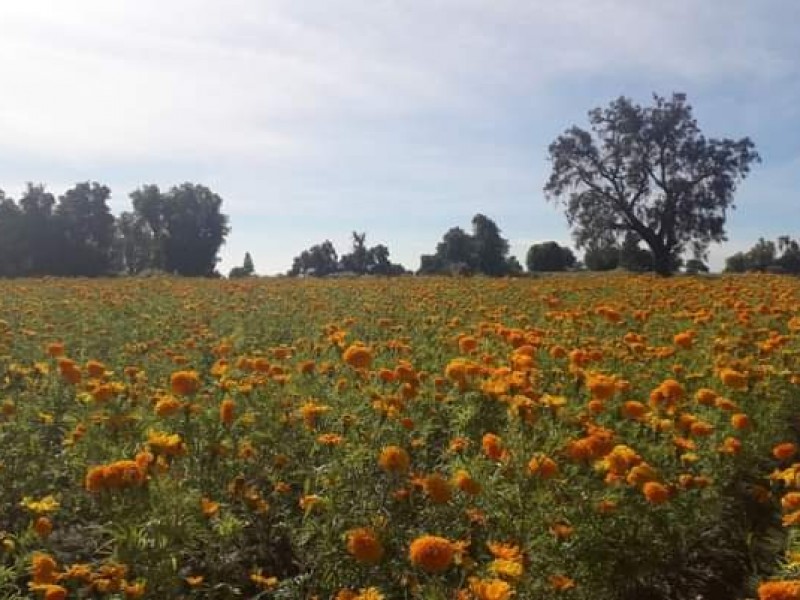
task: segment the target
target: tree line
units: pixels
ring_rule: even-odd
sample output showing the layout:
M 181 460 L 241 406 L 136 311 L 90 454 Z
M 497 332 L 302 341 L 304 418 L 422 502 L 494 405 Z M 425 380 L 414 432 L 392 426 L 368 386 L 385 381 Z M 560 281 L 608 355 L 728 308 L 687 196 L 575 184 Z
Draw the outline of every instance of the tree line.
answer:
M 708 271 L 706 264 L 709 244 L 727 241 L 725 226 L 728 213 L 735 208 L 734 195 L 739 184 L 749 175 L 751 168 L 761 160 L 752 139 L 711 138 L 703 135 L 684 93 L 673 93 L 671 97 L 653 96 L 652 104 L 644 107 L 623 96 L 606 106 L 589 110 L 589 129 L 574 126 L 567 129 L 547 148 L 552 170 L 544 187 L 545 198 L 563 207 L 576 247 L 585 251 L 583 266 L 579 264 L 571 250 L 551 241 L 532 246 L 525 259 L 529 271 L 561 271 L 581 266 L 593 270 L 627 269 L 634 271 L 653 271 L 665 276 L 682 269 L 694 273 Z M 514 275 L 523 271 L 518 261 L 508 255 L 508 244 L 493 221 L 480 213 L 473 218 L 471 235 L 458 226 L 447 231 L 433 254 L 422 256 L 419 273 L 480 273 L 491 276 Z M 785 236 L 775 243 L 762 240 L 751 250 L 729 258 L 727 270 L 779 270 L 796 273 L 797 243 Z
M 588 112 L 589 129 L 571 126 L 547 148 L 552 169 L 544 188 L 545 198 L 563 207 L 577 249 L 585 251 L 582 266 L 570 249 L 551 241 L 532 246 L 525 258 L 528 271 L 557 271 L 582 267 L 594 270 L 624 269 L 669 275 L 682 268 L 689 272 L 705 272 L 709 244 L 727 241 L 725 226 L 728 213 L 735 208 L 734 192 L 760 158 L 751 139 L 708 138 L 701 132 L 684 93 L 675 93 L 669 98 L 654 95 L 651 106 L 640 106 L 624 96 Z M 109 188 L 96 182 L 79 183 L 57 199 L 42 186 L 29 184 L 18 202 L 0 193 L 0 276 L 137 274 L 151 269 L 188 276 L 217 276 L 218 251 L 230 230 L 227 216 L 221 213 L 222 198 L 202 185 L 186 183 L 163 192 L 156 185 L 146 185 L 130 193 L 133 209 L 115 218 L 108 207 Z M 472 218 L 470 233 L 457 226 L 447 231 L 432 253 L 421 256 L 419 274 L 484 274 L 490 276 L 516 275 L 524 271 L 495 222 L 481 213 Z M 366 233 L 353 232 L 352 250 L 340 257 L 330 240 L 314 245 L 295 257 L 288 276 L 323 276 L 341 273 L 384 275 L 404 274 L 405 268 L 391 261 L 386 245 L 366 246 Z M 769 270 L 795 273 L 800 271 L 798 242 L 785 235 L 775 242 L 760 240 L 751 250 L 731 256 L 725 265 L 729 271 Z M 247 253 L 243 265 L 230 271 L 231 278 L 254 275 L 253 259 Z
M 334 245 L 330 240 L 326 240 L 309 248 L 294 258 L 292 266 L 288 273 L 289 276 L 328 276 L 336 274 L 377 275 L 393 276 L 406 273 L 405 268 L 401 265 L 391 262 L 389 249 L 383 243 L 367 248 L 366 241 L 366 233 L 352 232 L 352 251 L 339 257 Z
M 189 276 L 212 276 L 215 272 L 219 250 L 229 232 L 228 217 L 221 212 L 222 198 L 203 185 L 185 183 L 163 192 L 155 185 L 145 185 L 131 193 L 132 209 L 115 217 L 109 208 L 110 188 L 97 182 L 81 182 L 57 198 L 42 185 L 29 184 L 17 202 L 0 190 L 0 277 L 40 276 L 83 276 L 92 277 L 115 274 L 137 274 L 150 270 Z

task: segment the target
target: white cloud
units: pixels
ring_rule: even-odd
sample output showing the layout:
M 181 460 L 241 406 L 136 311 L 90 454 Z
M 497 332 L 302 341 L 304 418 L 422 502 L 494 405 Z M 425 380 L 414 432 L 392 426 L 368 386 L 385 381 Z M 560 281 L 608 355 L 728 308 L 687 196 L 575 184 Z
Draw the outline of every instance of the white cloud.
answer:
M 800 41 L 793 30 L 800 17 L 800 3 L 790 0 L 703 2 L 692 0 L 376 0 L 168 0 L 27 0 L 0 3 L 0 171 L 5 188 L 17 188 L 27 179 L 50 181 L 94 178 L 108 183 L 116 191 L 115 204 L 140 182 L 202 181 L 221 193 L 234 220 L 280 215 L 297 221 L 295 235 L 305 240 L 302 221 L 307 214 L 330 219 L 345 213 L 372 226 L 401 227 L 398 206 L 412 220 L 429 214 L 428 228 L 398 235 L 397 241 L 414 248 L 441 235 L 438 222 L 459 222 L 482 209 L 523 239 L 569 239 L 564 228 L 554 232 L 553 209 L 541 201 L 546 148 L 553 135 L 614 94 L 685 89 L 724 135 L 731 118 L 748 133 L 763 126 L 765 116 L 799 119 Z M 264 262 L 287 264 L 290 257 L 272 252 Z M 529 202 L 531 220 L 519 218 Z

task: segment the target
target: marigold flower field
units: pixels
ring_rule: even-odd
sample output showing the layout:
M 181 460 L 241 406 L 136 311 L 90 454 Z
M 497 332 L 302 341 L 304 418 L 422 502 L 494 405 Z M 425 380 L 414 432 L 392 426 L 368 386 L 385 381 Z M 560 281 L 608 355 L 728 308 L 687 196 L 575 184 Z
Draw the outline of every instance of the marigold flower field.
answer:
M 513 280 L 402 278 L 398 279 L 193 281 L 175 279 L 0 281 L 0 598 L 296 598 L 456 600 L 756 597 L 773 600 L 800 598 L 800 561 L 794 530 L 800 523 L 800 411 L 800 280 L 775 276 L 658 279 L 650 276 L 584 276 Z

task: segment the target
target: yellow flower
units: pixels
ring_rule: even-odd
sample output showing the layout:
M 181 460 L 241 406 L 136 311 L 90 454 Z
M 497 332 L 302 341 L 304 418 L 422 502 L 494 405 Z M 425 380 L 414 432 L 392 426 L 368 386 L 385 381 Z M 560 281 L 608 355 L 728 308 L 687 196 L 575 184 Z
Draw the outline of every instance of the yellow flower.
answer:
M 470 578 L 469 591 L 479 600 L 508 600 L 513 596 L 514 592 L 510 585 L 505 581 L 498 579 L 486 579 Z
M 499 558 L 492 561 L 488 567 L 491 572 L 496 575 L 512 579 L 517 579 L 521 577 L 524 571 L 524 568 L 522 562 L 517 560 L 511 560 Z
M 181 436 L 177 433 L 171 434 L 154 430 L 148 431 L 148 438 L 147 442 L 153 452 L 169 456 L 176 456 L 186 453 L 186 447 L 182 440 Z
M 271 589 L 277 586 L 278 582 L 277 577 L 268 577 L 263 575 L 261 568 L 250 574 L 250 580 L 257 586 L 265 590 Z
M 35 500 L 30 497 L 25 496 L 21 502 L 21 505 L 36 514 L 46 514 L 54 512 L 58 509 L 60 505 L 57 499 L 53 495 L 48 495 L 39 500 Z

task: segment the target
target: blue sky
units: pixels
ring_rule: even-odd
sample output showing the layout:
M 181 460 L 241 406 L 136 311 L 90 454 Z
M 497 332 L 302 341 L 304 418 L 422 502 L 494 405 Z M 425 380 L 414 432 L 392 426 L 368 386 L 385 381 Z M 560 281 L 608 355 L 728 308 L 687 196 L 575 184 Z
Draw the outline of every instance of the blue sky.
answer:
M 719 268 L 727 255 L 750 246 L 759 236 L 800 235 L 800 3 L 796 0 L 402 0 L 28 0 L 0 4 L 0 188 L 17 197 L 27 181 L 42 182 L 58 195 L 77 181 L 98 180 L 112 187 L 114 212 L 128 208 L 128 193 L 145 182 L 168 186 L 186 181 L 201 182 L 221 194 L 233 229 L 222 251 L 222 270 L 238 264 L 249 249 L 260 273 L 284 272 L 302 249 L 327 238 L 346 251 L 351 231 L 367 231 L 367 243 L 386 243 L 395 260 L 414 270 L 450 226 L 469 227 L 471 216 L 480 211 L 496 220 L 521 261 L 530 243 L 551 239 L 569 243 L 570 235 L 560 209 L 544 201 L 542 189 L 548 174 L 547 145 L 570 124 L 586 125 L 586 112 L 622 94 L 647 103 L 651 93 L 686 92 L 701 127 L 708 136 L 753 138 L 764 160 L 739 189 L 728 223 L 729 243 L 711 248 L 711 265 Z

